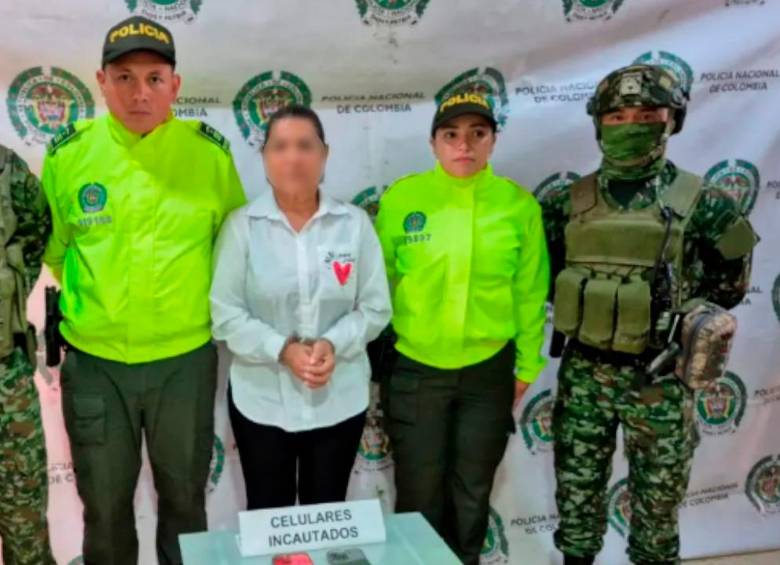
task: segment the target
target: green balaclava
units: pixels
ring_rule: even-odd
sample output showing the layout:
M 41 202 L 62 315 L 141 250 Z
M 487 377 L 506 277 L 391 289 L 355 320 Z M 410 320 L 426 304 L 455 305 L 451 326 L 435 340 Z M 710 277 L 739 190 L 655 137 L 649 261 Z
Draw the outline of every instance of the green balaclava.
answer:
M 588 112 L 593 118 L 599 144 L 603 154 L 601 173 L 607 180 L 629 181 L 649 178 L 657 175 L 664 169 L 666 147 L 669 137 L 681 130 L 685 114 L 687 95 L 674 75 L 662 67 L 654 65 L 639 64 L 617 69 L 600 82 L 594 95 L 588 105 Z M 627 107 L 669 108 L 669 119 L 662 123 L 638 123 L 611 125 L 603 125 L 600 120 L 605 114 Z
M 668 123 L 631 123 L 615 125 L 602 125 L 600 144 L 603 154 L 601 170 L 608 180 L 634 180 L 647 178 L 658 175 L 665 165 L 665 152 L 666 148 Z

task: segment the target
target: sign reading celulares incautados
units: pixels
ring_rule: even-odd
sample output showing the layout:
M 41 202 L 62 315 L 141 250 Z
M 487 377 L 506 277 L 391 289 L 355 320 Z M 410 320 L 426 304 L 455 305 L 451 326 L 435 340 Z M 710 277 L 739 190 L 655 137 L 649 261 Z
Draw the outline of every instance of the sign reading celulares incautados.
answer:
M 386 540 L 386 532 L 380 504 L 378 499 L 345 502 L 250 511 L 239 513 L 239 543 L 242 556 L 249 556 L 371 544 L 382 543 Z

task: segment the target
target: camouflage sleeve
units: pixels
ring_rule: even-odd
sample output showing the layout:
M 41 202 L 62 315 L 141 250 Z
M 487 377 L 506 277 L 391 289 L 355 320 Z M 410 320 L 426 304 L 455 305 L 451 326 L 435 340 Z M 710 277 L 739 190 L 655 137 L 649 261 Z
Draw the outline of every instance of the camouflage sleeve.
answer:
M 732 308 L 741 302 L 749 287 L 752 258 L 752 248 L 757 240 L 746 218 L 742 215 L 737 203 L 728 193 L 717 187 L 705 186 L 689 226 L 693 244 L 697 245 L 697 254 L 698 259 L 692 267 L 692 285 L 689 296 L 708 300 L 726 308 Z M 730 247 L 731 251 L 724 251 L 724 240 L 741 240 Z
M 549 302 L 553 300 L 555 278 L 565 266 L 565 228 L 568 221 L 570 200 L 568 191 L 560 191 L 541 199 L 542 216 L 550 263 L 550 289 L 548 297 Z
M 30 171 L 25 162 L 14 153 L 11 163 L 12 168 L 11 193 L 12 205 L 17 218 L 17 227 L 8 244 L 16 243 L 21 246 L 24 258 L 25 272 L 25 277 L 28 284 L 28 289 L 32 289 L 41 271 L 42 258 L 47 241 L 51 231 L 51 215 L 39 181 Z

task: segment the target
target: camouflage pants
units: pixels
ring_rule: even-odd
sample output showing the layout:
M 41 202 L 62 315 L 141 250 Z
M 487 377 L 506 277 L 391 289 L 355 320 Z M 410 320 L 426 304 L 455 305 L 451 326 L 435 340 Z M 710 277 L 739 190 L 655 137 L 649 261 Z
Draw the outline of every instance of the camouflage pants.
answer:
M 607 506 L 606 493 L 616 441 L 617 425 L 622 424 L 629 467 L 628 486 L 631 514 L 628 553 L 633 564 L 679 564 L 679 540 L 677 510 L 686 492 L 696 438 L 693 420 L 693 393 L 672 375 L 662 376 L 638 389 L 635 383 L 638 367 L 629 363 L 613 364 L 596 360 L 576 348 L 568 347 L 564 356 L 558 377 L 559 383 L 554 413 L 556 492 L 560 523 L 554 539 L 561 552 L 574 556 L 593 556 L 600 551 L 607 526 Z
M 3 547 L 3 560 L 6 565 L 46 565 L 55 563 L 50 551 L 46 519 L 48 482 L 45 444 L 40 415 L 40 405 L 33 379 L 34 370 L 30 365 L 25 354 L 18 350 L 0 363 L 0 535 Z

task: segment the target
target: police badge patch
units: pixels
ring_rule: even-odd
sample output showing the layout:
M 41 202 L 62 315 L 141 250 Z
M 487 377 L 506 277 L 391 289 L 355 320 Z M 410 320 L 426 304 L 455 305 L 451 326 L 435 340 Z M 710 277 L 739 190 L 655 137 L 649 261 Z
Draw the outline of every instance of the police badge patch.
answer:
M 88 213 L 94 213 L 101 212 L 105 207 L 108 197 L 106 188 L 102 184 L 96 183 L 90 183 L 83 186 L 79 191 L 79 203 L 83 212 Z

